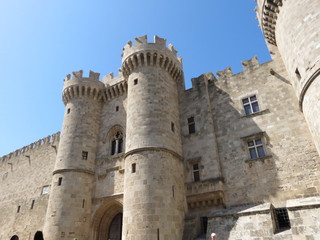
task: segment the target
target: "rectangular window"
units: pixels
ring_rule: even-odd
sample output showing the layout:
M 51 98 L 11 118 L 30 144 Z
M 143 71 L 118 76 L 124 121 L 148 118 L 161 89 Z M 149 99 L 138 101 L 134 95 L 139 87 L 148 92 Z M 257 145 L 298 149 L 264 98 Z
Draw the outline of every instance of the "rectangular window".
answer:
M 175 132 L 175 126 L 173 122 L 171 122 L 171 128 L 172 132 Z
M 247 142 L 248 147 L 251 159 L 261 158 L 266 156 L 263 146 L 263 144 L 261 138 L 253 140 L 251 140 Z
M 199 164 L 197 163 L 198 164 L 193 164 L 193 177 L 195 182 L 200 181 L 200 175 Z
M 243 99 L 242 98 L 242 102 L 244 107 L 245 113 L 247 115 L 249 115 L 253 113 L 258 112 L 260 111 L 258 101 L 256 95 L 250 97 Z
M 132 166 L 132 173 L 135 173 L 136 171 L 136 163 L 133 163 Z
M 84 151 L 82 151 L 82 158 L 83 160 L 87 160 L 88 158 L 88 152 Z
M 61 186 L 62 182 L 62 178 L 61 176 L 58 180 L 58 186 Z
M 17 213 L 19 213 L 21 208 L 21 206 L 18 206 L 17 211 Z
M 137 85 L 138 83 L 138 79 L 134 79 L 134 85 Z
M 188 117 L 188 124 L 189 134 L 195 133 L 195 124 L 194 117 L 190 117 L 189 119 Z
M 123 149 L 123 138 L 119 138 L 121 139 L 118 139 L 118 153 L 122 153 Z
M 274 208 L 273 211 L 273 217 L 275 225 L 275 233 L 280 232 L 291 228 L 290 220 L 289 217 L 288 212 L 286 208 Z

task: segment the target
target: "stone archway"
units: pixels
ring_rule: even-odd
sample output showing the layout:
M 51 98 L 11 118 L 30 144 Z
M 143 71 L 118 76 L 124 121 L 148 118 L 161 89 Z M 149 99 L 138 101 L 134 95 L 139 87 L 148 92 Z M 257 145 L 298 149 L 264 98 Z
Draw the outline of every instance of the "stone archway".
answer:
M 93 218 L 93 238 L 91 239 L 98 240 L 121 240 L 122 220 L 123 204 L 118 200 L 111 199 L 105 201 L 96 211 Z

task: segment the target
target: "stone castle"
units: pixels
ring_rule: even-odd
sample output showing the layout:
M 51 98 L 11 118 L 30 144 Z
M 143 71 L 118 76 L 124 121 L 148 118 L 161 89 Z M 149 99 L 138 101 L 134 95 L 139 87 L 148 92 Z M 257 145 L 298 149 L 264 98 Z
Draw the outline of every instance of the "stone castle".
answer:
M 84 77 L 82 71 L 73 72 L 64 79 L 63 101 L 66 106 L 62 131 L 0 158 L 0 240 L 121 240 L 182 240 L 209 239 L 210 232 L 215 232 L 220 240 L 320 240 L 320 67 L 320 0 L 291 1 L 287 0 L 258 0 L 257 15 L 273 60 L 260 65 L 256 57 L 242 62 L 243 72 L 232 74 L 231 67 L 217 73 L 215 77 L 211 72 L 192 79 L 192 89 L 185 90 L 181 59 L 172 45 L 166 45 L 165 39 L 155 36 L 154 42 L 149 42 L 146 36 L 135 38 L 135 44 L 128 42 L 123 50 L 121 73 L 116 77 L 111 74 L 99 81 L 99 73 L 90 72 L 89 77 Z

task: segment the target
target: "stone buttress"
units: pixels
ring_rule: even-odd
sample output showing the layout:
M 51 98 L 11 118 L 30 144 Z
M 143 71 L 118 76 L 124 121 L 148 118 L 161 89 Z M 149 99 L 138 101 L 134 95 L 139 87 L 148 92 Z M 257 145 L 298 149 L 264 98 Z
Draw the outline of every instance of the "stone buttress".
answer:
M 44 237 L 46 240 L 71 239 L 85 240 L 89 239 L 91 221 L 90 217 L 92 201 L 92 192 L 94 177 L 95 162 L 97 147 L 101 108 L 103 100 L 102 90 L 104 87 L 103 83 L 99 82 L 99 73 L 90 72 L 89 78 L 82 77 L 82 71 L 74 72 L 71 79 L 69 74 L 65 79 L 63 93 L 63 100 L 66 107 L 64 119 L 58 151 L 51 186 L 50 196 L 47 211 L 44 230 Z
M 137 239 L 141 240 L 160 239 L 167 240 L 182 239 L 185 211 L 186 205 L 185 200 L 184 177 L 179 119 L 178 95 L 177 82 L 182 80 L 182 72 L 181 59 L 176 57 L 177 52 L 172 45 L 166 46 L 166 40 L 155 36 L 154 43 L 147 43 L 147 36 L 136 38 L 136 43 L 134 47 L 130 41 L 124 48 L 122 64 L 122 71 L 128 83 L 128 94 L 125 165 L 123 226 L 122 239 L 130 240 Z

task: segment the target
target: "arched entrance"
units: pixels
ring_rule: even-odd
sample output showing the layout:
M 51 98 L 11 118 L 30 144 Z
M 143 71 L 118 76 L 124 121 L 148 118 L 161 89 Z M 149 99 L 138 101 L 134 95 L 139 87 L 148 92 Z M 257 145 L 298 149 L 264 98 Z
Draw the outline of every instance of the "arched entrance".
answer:
M 11 237 L 10 240 L 19 240 L 19 237 L 16 235 L 15 235 Z
M 35 233 L 34 240 L 44 240 L 43 237 L 43 235 L 41 231 L 38 231 Z
M 122 238 L 121 234 L 122 228 L 122 218 L 123 214 L 122 195 L 118 199 L 112 198 L 114 199 L 107 199 L 102 202 L 100 206 L 95 212 L 93 219 L 92 234 L 92 239 L 97 240 L 121 240 Z
M 122 230 L 122 213 L 118 213 L 113 219 L 110 225 L 108 233 L 108 240 L 121 240 Z

